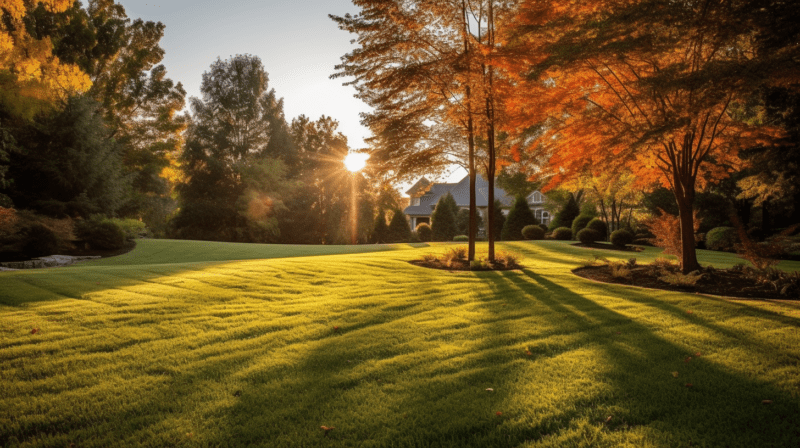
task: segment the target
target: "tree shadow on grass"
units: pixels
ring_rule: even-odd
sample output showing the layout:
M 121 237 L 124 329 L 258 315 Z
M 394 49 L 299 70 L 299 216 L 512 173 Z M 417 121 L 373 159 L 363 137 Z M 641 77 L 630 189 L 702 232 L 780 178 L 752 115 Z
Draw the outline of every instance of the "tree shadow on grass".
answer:
M 602 305 L 529 270 L 525 270 L 523 275 L 506 274 L 493 276 L 498 292 L 511 290 L 547 307 L 557 316 L 565 330 L 577 336 L 566 349 L 573 350 L 587 346 L 600 352 L 609 370 L 596 379 L 608 385 L 608 389 L 598 397 L 592 408 L 604 407 L 614 414 L 609 424 L 603 427 L 608 431 L 639 431 L 643 434 L 659 433 L 661 440 L 673 440 L 673 445 L 738 446 L 797 446 L 800 441 L 800 413 L 798 397 L 775 385 L 725 367 L 702 356 L 685 363 L 692 341 L 673 341 L 655 333 L 652 328 Z M 738 338 L 734 332 L 706 321 L 692 319 L 691 324 L 702 326 L 732 340 Z M 577 417 L 568 413 L 543 421 L 543 433 L 552 428 L 552 419 L 560 420 L 566 429 Z M 639 293 L 626 293 L 625 299 L 651 307 L 660 302 Z M 666 304 L 657 307 L 682 319 L 689 319 L 684 310 Z M 588 406 L 582 413 L 589 419 L 601 424 Z M 796 323 L 796 320 L 779 319 L 781 323 Z M 754 310 L 754 315 L 774 316 Z M 759 343 L 745 349 L 759 350 Z M 764 399 L 772 400 L 772 405 L 761 404 Z M 678 372 L 679 378 L 672 377 L 671 372 Z
M 703 357 L 684 363 L 691 341 L 672 341 L 652 327 L 531 271 L 449 275 L 418 270 L 417 286 L 444 282 L 441 288 L 467 281 L 490 287 L 471 299 L 455 297 L 429 302 L 413 282 L 405 287 L 406 300 L 389 304 L 379 296 L 357 305 L 366 311 L 335 328 L 318 329 L 311 335 L 294 335 L 292 327 L 275 325 L 255 332 L 232 332 L 227 338 L 200 340 L 192 350 L 181 350 L 174 359 L 163 353 L 143 370 L 154 380 L 134 389 L 122 387 L 119 399 L 124 402 L 99 415 L 67 415 L 28 428 L 22 437 L 37 437 L 72 428 L 68 438 L 55 441 L 102 444 L 177 446 L 440 446 L 465 447 L 518 446 L 527 442 L 553 446 L 587 444 L 587 430 L 591 430 L 599 445 L 634 440 L 662 446 L 795 446 L 800 441 L 798 399 L 768 382 L 746 376 Z M 658 301 L 640 292 L 625 293 L 631 304 L 686 319 L 685 311 L 674 306 L 658 308 Z M 732 335 L 710 322 L 692 321 L 730 340 Z M 325 437 L 321 425 L 336 427 Z M 773 405 L 761 405 L 762 399 L 773 399 Z

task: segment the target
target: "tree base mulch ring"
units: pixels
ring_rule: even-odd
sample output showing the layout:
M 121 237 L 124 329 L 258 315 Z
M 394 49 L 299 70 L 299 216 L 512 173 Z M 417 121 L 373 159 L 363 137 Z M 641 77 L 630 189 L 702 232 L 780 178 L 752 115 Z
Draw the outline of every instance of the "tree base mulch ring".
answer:
M 635 267 L 630 270 L 631 274 L 628 278 L 614 277 L 611 272 L 610 265 L 579 267 L 571 271 L 577 276 L 604 283 L 635 286 L 661 290 L 749 299 L 800 300 L 796 293 L 782 294 L 771 285 L 759 284 L 739 271 L 715 269 L 704 269 L 702 278 L 693 286 L 678 286 L 663 282 L 659 277 L 664 273 L 660 273 L 648 266 Z
M 630 246 L 630 245 L 623 247 L 618 246 L 608 243 L 597 243 L 586 244 L 580 242 L 576 243 L 573 243 L 572 246 L 584 248 L 609 250 L 625 252 L 642 252 L 645 248 L 638 246 Z
M 518 264 L 507 265 L 502 263 L 495 263 L 491 264 L 485 263 L 479 268 L 475 268 L 471 267 L 470 262 L 466 260 L 454 260 L 448 263 L 443 262 L 439 260 L 426 261 L 424 260 L 413 260 L 409 262 L 413 265 L 426 268 L 450 271 L 504 271 L 519 270 L 523 269 L 523 266 Z

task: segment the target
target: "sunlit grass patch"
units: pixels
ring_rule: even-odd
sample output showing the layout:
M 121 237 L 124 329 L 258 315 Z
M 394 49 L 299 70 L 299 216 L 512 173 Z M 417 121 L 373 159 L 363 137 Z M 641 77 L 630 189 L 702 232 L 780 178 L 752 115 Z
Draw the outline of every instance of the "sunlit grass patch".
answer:
M 173 264 L 153 240 L 136 249 L 150 253 L 103 265 L 0 274 L 0 446 L 409 446 L 495 447 L 628 446 L 797 446 L 800 441 L 800 307 L 795 303 L 734 302 L 713 298 L 592 283 L 570 274 L 591 252 L 625 262 L 631 255 L 577 248 L 558 242 L 503 243 L 502 248 L 523 254 L 523 271 L 447 273 L 409 265 L 426 253 L 448 250 L 453 244 L 370 253 L 284 258 L 254 259 L 265 247 L 205 246 L 184 262 Z M 654 260 L 659 252 L 651 248 L 635 255 L 643 263 Z M 251 254 L 253 259 L 233 261 L 236 255 Z M 723 264 L 737 261 L 715 255 Z M 335 427 L 326 436 L 320 426 Z

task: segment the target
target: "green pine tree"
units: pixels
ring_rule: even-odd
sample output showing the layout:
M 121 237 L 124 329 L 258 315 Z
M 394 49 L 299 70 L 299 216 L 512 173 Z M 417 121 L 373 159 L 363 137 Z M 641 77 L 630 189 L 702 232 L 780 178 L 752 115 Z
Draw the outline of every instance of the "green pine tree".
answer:
M 388 228 L 388 242 L 395 243 L 401 243 L 410 241 L 411 237 L 411 230 L 405 214 L 400 209 L 396 209 Z
M 457 234 L 456 221 L 456 215 L 458 207 L 452 195 L 448 193 L 440 198 L 434 211 L 431 218 L 431 225 L 433 236 L 433 241 L 452 241 Z
M 559 227 L 571 227 L 575 218 L 579 216 L 581 211 L 574 195 L 570 194 L 569 199 L 562 209 L 557 212 L 550 225 L 550 229 L 552 230 Z
M 386 243 L 388 240 L 388 227 L 386 223 L 385 213 L 383 209 L 380 209 L 376 218 L 371 238 L 371 242 L 376 243 Z
M 507 217 L 502 230 L 501 236 L 504 241 L 514 241 L 523 239 L 522 230 L 525 226 L 538 224 L 537 220 L 530 209 L 525 197 L 518 196 Z

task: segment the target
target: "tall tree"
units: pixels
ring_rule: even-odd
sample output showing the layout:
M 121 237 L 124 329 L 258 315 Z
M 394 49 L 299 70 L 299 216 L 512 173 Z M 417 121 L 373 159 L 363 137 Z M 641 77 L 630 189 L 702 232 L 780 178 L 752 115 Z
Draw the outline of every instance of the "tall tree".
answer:
M 188 118 L 178 113 L 185 106 L 185 92 L 182 86 L 168 78 L 165 67 L 160 64 L 165 54 L 160 44 L 166 27 L 161 23 L 129 19 L 123 6 L 111 0 L 90 0 L 85 8 L 77 1 L 64 11 L 55 11 L 42 3 L 25 17 L 25 27 L 31 35 L 51 42 L 53 54 L 61 61 L 78 67 L 92 82 L 90 93 L 101 105 L 100 110 L 111 130 L 108 136 L 122 146 L 126 170 L 134 175 L 133 195 L 120 212 L 125 215 L 143 218 L 153 228 L 165 227 L 168 209 L 174 208 L 173 192 L 178 152 Z
M 737 111 L 770 76 L 770 70 L 783 74 L 790 62 L 756 56 L 754 36 L 746 21 L 741 20 L 741 7 L 753 3 L 745 0 L 732 2 L 639 0 L 631 2 L 597 1 L 586 7 L 562 8 L 559 2 L 526 0 L 513 21 L 519 33 L 505 50 L 504 68 L 519 84 L 516 91 L 507 91 L 514 130 L 545 123 L 547 129 L 538 140 L 555 172 L 554 183 L 584 172 L 600 173 L 628 166 L 642 183 L 658 182 L 670 187 L 678 204 L 681 227 L 681 266 L 684 273 L 698 269 L 694 239 L 693 206 L 697 187 L 724 177 L 739 164 L 738 150 L 770 135 L 739 119 Z
M 397 179 L 424 173 L 437 172 L 454 163 L 465 165 L 469 173 L 471 188 L 469 257 L 474 259 L 474 242 L 477 229 L 477 215 L 474 196 L 476 173 L 474 116 L 477 112 L 476 81 L 477 48 L 473 28 L 482 26 L 469 17 L 475 2 L 468 0 L 423 1 L 419 0 L 353 0 L 354 4 L 362 8 L 361 13 L 355 16 L 330 16 L 343 29 L 358 35 L 359 48 L 344 56 L 333 77 L 354 77 L 348 84 L 356 86 L 358 97 L 374 108 L 374 112 L 364 115 L 363 123 L 373 131 L 371 163 L 380 164 Z
M 296 201 L 290 205 L 292 221 L 296 222 L 293 229 L 287 229 L 286 236 L 293 235 L 290 240 L 312 244 L 332 244 L 338 240 L 349 241 L 345 231 L 351 227 L 346 223 L 351 203 L 351 182 L 356 181 L 363 187 L 363 176 L 347 172 L 342 164 L 349 151 L 347 139 L 338 129 L 338 122 L 331 117 L 323 116 L 316 121 L 312 121 L 302 114 L 293 120 L 289 130 L 297 150 L 297 169 L 294 177 L 303 183 L 295 196 Z M 360 203 L 366 200 L 370 189 L 366 188 L 357 188 L 355 200 Z M 293 225 L 287 220 L 287 227 Z
M 15 180 L 8 192 L 17 207 L 36 210 L 52 216 L 78 216 L 87 217 L 92 214 L 113 214 L 124 204 L 130 193 L 131 177 L 124 172 L 121 147 L 107 136 L 111 133 L 98 111 L 99 105 L 88 95 L 69 98 L 63 110 L 39 117 L 18 136 L 19 142 L 27 150 L 11 154 L 10 175 Z
M 282 193 L 261 188 L 251 189 L 259 183 L 247 182 L 248 173 L 259 176 L 253 166 L 262 166 L 272 178 L 280 179 L 284 164 L 263 164 L 266 159 L 280 159 L 281 153 L 273 154 L 270 142 L 272 135 L 270 122 L 281 107 L 275 108 L 274 91 L 268 89 L 268 77 L 259 58 L 251 55 L 237 55 L 228 60 L 218 59 L 203 76 L 201 87 L 202 99 L 191 98 L 193 119 L 188 131 L 182 157 L 185 181 L 179 188 L 182 209 L 176 220 L 176 225 L 184 237 L 194 236 L 205 239 L 259 240 L 267 234 L 249 234 L 251 215 L 243 212 L 250 207 L 265 208 L 268 214 L 262 214 L 257 218 L 262 221 L 278 211 L 269 203 L 277 203 Z M 267 186 L 285 185 L 278 181 L 268 182 Z M 250 200 L 243 201 L 241 196 L 247 196 Z

